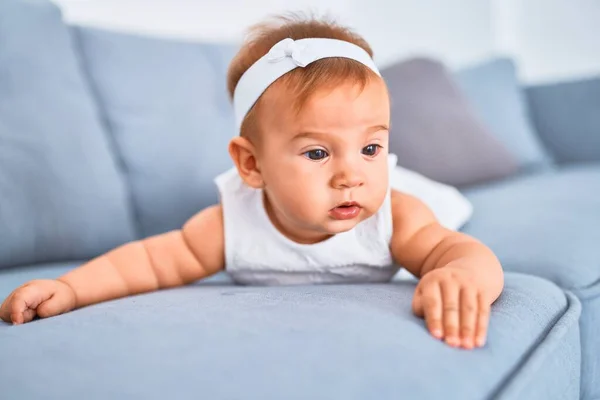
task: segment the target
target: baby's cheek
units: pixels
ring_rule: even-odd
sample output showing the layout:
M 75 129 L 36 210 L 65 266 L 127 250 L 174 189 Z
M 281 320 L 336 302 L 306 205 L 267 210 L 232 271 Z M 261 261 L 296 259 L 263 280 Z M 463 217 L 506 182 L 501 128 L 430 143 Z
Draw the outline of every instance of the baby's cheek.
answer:
M 383 184 L 379 185 L 370 192 L 369 210 L 373 215 L 380 209 L 384 202 L 387 194 L 387 185 Z
M 294 209 L 291 210 L 294 214 L 298 223 L 302 225 L 307 225 L 319 224 L 326 217 L 329 210 L 327 203 L 323 200 L 322 191 L 314 190 L 313 191 L 301 192 L 296 193 L 293 200 L 290 201 L 290 207 Z
M 304 217 L 308 219 L 312 219 L 316 213 L 322 212 L 323 204 L 322 197 L 315 191 L 310 192 L 297 192 L 294 202 L 296 208 L 300 214 Z
M 286 191 L 278 193 L 277 199 L 278 201 L 279 209 L 283 211 L 287 216 L 293 219 L 301 219 L 305 215 L 306 209 L 306 200 L 307 196 L 299 190 L 286 190 Z

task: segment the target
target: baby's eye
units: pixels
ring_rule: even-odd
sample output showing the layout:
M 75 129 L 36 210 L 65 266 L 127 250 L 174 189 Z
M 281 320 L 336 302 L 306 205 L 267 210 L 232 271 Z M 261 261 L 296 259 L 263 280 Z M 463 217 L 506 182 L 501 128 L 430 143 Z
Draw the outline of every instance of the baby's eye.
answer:
M 325 150 L 320 149 L 316 149 L 305 152 L 304 155 L 305 156 L 311 160 L 317 161 L 325 158 L 329 155 L 328 154 Z
M 380 149 L 383 147 L 377 144 L 371 144 L 369 145 L 368 145 L 362 149 L 362 154 L 373 157 L 374 156 L 378 154 Z

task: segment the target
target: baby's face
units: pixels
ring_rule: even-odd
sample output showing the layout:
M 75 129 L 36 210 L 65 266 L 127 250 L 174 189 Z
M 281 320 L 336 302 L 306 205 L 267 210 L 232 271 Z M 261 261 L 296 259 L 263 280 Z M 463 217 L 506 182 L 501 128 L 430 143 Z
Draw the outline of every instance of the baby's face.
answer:
M 283 97 L 279 88 L 266 93 L 260 115 L 261 135 L 257 148 L 257 159 L 265 186 L 267 212 L 279 230 L 293 240 L 303 243 L 313 243 L 323 240 L 332 235 L 352 229 L 355 225 L 376 213 L 383 203 L 388 188 L 388 131 L 390 116 L 390 108 L 387 90 L 382 80 L 378 78 L 370 81 L 361 92 L 359 85 L 349 84 L 332 89 L 319 91 L 306 101 L 299 114 L 292 109 L 290 100 Z

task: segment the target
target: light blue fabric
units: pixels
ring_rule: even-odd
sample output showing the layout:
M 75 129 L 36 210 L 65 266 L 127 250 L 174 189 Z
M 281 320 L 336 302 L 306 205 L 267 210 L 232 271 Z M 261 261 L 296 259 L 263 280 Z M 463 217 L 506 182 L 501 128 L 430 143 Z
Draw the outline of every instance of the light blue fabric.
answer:
M 1 0 L 0 5 L 0 267 L 56 260 L 65 260 L 92 257 L 134 237 L 133 222 L 130 214 L 126 190 L 99 119 L 92 97 L 81 74 L 67 27 L 63 24 L 59 10 L 47 1 Z
M 474 212 L 472 218 L 462 230 L 481 239 L 497 253 L 506 269 L 541 276 L 555 282 L 564 288 L 574 290 L 590 286 L 600 279 L 600 253 L 597 248 L 600 241 L 600 196 L 595 194 L 600 194 L 600 163 L 593 165 L 565 167 L 554 173 L 532 175 L 465 191 L 466 196 L 473 204 Z
M 423 320 L 413 317 L 410 305 L 415 283 L 408 282 L 376 285 L 339 285 L 280 287 L 248 287 L 195 285 L 99 304 L 56 317 L 15 327 L 0 323 L 0 352 L 5 362 L 0 363 L 0 387 L 5 398 L 62 400 L 75 399 L 196 399 L 199 394 L 210 399 L 432 399 L 577 399 L 579 394 L 579 334 L 577 320 L 581 306 L 576 298 L 544 280 L 517 274 L 507 275 L 506 289 L 492 311 L 489 338 L 485 348 L 472 351 L 453 349 L 434 339 L 426 332 Z
M 600 161 L 600 75 L 593 78 L 576 81 L 548 84 L 531 87 L 526 90 L 533 121 L 542 140 L 558 163 Z
M 236 49 L 231 46 L 166 40 L 116 33 L 90 28 L 73 28 L 78 40 L 86 69 L 104 112 L 109 129 L 116 143 L 116 148 L 123 162 L 131 189 L 142 237 L 178 228 L 192 215 L 219 200 L 213 178 L 231 166 L 227 150 L 229 140 L 236 134 L 232 110 L 226 90 L 226 68 Z
M 589 287 L 574 291 L 574 293 L 579 299 L 582 304 L 582 314 L 580 320 L 581 341 L 582 349 L 582 367 L 581 371 L 582 381 L 581 393 L 583 399 L 600 399 L 600 298 L 600 280 Z
M 510 59 L 498 58 L 455 72 L 455 79 L 478 115 L 497 139 L 509 149 L 518 160 L 523 171 L 537 169 L 550 164 L 551 160 L 535 131 L 530 120 L 529 113 L 523 91 L 518 80 L 515 65 Z
M 585 399 L 600 399 L 600 296 L 600 253 L 597 248 L 600 243 L 600 195 L 600 168 L 598 164 L 564 167 L 557 172 L 524 177 L 471 190 L 466 193 L 475 210 L 471 221 L 464 227 L 464 231 L 480 239 L 495 251 L 506 270 L 522 272 L 543 277 L 553 281 L 577 295 L 583 305 L 581 327 L 583 355 L 582 364 L 582 394 Z

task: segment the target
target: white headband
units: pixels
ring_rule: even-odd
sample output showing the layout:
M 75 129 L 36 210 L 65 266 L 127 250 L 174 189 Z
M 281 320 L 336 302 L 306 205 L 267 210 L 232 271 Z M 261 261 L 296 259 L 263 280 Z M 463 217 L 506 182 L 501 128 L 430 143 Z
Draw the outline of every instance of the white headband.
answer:
M 363 64 L 380 76 L 378 69 L 369 55 L 363 48 L 349 42 L 334 39 L 318 38 L 308 38 L 295 41 L 290 38 L 286 38 L 274 45 L 269 52 L 250 67 L 241 77 L 234 92 L 233 103 L 238 132 L 247 113 L 262 94 L 270 85 L 282 76 L 298 67 L 305 67 L 313 62 L 324 58 L 341 57 L 355 60 Z

